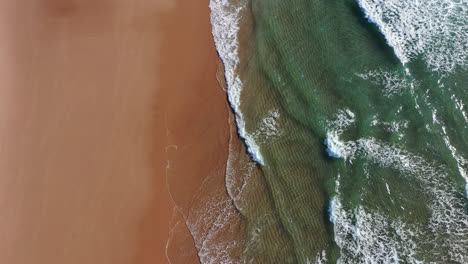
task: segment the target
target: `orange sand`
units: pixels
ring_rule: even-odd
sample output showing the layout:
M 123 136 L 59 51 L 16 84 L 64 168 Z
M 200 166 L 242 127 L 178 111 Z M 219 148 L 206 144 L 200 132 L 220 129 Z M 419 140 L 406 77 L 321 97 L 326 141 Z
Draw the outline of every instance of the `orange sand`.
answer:
M 17 264 L 75 264 L 167 263 L 165 252 L 170 223 L 182 219 L 181 213 L 189 208 L 194 194 L 207 175 L 224 177 L 223 167 L 226 161 L 228 134 L 226 98 L 215 79 L 217 60 L 210 33 L 208 0 L 23 0 L 0 0 L 0 157 L 0 263 Z M 197 261 L 193 242 L 186 228 L 180 228 L 177 238 L 170 247 L 184 249 L 185 255 L 180 260 L 189 263 Z M 166 175 L 169 160 L 171 173 Z M 178 205 L 176 211 L 172 197 Z

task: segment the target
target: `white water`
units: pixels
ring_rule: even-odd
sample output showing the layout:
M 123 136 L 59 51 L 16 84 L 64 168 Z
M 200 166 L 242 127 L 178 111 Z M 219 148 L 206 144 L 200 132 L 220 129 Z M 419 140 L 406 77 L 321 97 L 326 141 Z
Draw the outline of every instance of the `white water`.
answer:
M 214 39 L 216 48 L 224 64 L 225 74 L 227 85 L 228 98 L 231 106 L 235 113 L 237 126 L 239 135 L 245 140 L 248 150 L 253 159 L 263 166 L 264 162 L 259 146 L 253 135 L 247 132 L 245 128 L 245 122 L 244 117 L 240 108 L 241 102 L 241 96 L 243 84 L 236 72 L 239 61 L 238 45 L 239 45 L 238 35 L 239 29 L 239 21 L 241 18 L 241 12 L 245 7 L 247 1 L 211 0 L 210 3 L 212 32 Z
M 280 128 L 279 122 L 280 114 L 278 110 L 271 110 L 267 115 L 262 118 L 257 127 L 255 132 L 252 134 L 254 138 L 259 144 L 263 144 L 269 142 L 281 136 L 282 132 Z
M 434 71 L 449 72 L 455 70 L 457 66 L 468 67 L 468 0 L 357 0 L 369 20 L 377 25 L 398 58 L 402 63 L 406 64 L 419 57 L 423 58 L 428 68 Z
M 425 160 L 396 146 L 383 143 L 371 138 L 344 141 L 340 140 L 341 133 L 355 121 L 354 113 L 349 110 L 343 110 L 328 133 L 329 149 L 349 161 L 358 158 L 364 158 L 383 167 L 389 167 L 418 179 L 432 198 L 430 202 L 432 213 L 430 223 L 426 226 L 409 225 L 399 220 L 390 221 L 383 213 L 373 211 L 360 207 L 350 210 L 344 209 L 340 195 L 335 198 L 331 209 L 335 226 L 335 238 L 342 251 L 341 263 L 348 263 L 353 256 L 363 256 L 362 263 L 394 263 L 402 260 L 412 263 L 422 263 L 415 255 L 420 248 L 414 241 L 419 232 L 427 232 L 439 233 L 450 238 L 442 246 L 448 249 L 447 253 L 453 261 L 467 262 L 466 249 L 468 233 L 468 221 L 464 212 L 460 210 L 460 203 L 455 191 L 447 182 L 446 168 Z M 377 25 L 402 63 L 406 64 L 419 57 L 423 58 L 427 66 L 434 71 L 452 71 L 458 66 L 467 67 L 467 27 L 459 25 L 468 25 L 467 16 L 467 1 L 443 0 L 414 1 L 382 0 L 358 0 L 359 3 L 371 21 Z M 243 83 L 235 73 L 239 63 L 238 52 L 238 36 L 240 13 L 244 6 L 227 0 L 211 0 L 210 5 L 212 12 L 211 18 L 216 46 L 224 65 L 230 103 L 236 115 L 236 122 L 240 136 L 245 139 L 249 152 L 254 160 L 260 164 L 264 163 L 258 143 L 258 134 L 274 136 L 277 129 L 275 115 L 265 117 L 262 128 L 255 133 L 248 133 L 245 129 L 245 121 L 240 108 Z M 383 74 L 383 80 L 388 82 L 388 89 L 383 90 L 389 97 L 403 92 L 407 84 L 398 80 L 394 75 Z M 370 73 L 359 77 L 368 78 L 380 78 L 383 73 Z M 448 47 L 442 40 L 448 38 L 453 40 Z
M 412 178 L 418 181 L 422 189 L 431 197 L 428 202 L 431 212 L 431 216 L 427 225 L 419 224 L 407 224 L 400 220 L 391 220 L 381 212 L 369 210 L 361 206 L 348 210 L 343 207 L 340 191 L 340 177 L 338 176 L 336 186 L 336 194 L 330 205 L 330 217 L 335 227 L 335 241 L 341 249 L 341 263 L 396 263 L 400 261 L 411 263 L 421 263 L 421 259 L 416 258 L 417 254 L 431 254 L 423 252 L 424 245 L 430 245 L 432 239 L 436 239 L 440 247 L 447 250 L 446 256 L 435 256 L 444 261 L 450 260 L 465 263 L 468 259 L 468 218 L 464 210 L 464 201 L 458 194 L 456 189 L 452 186 L 448 176 L 446 167 L 432 163 L 397 146 L 380 142 L 373 138 L 364 138 L 353 141 L 341 141 L 340 137 L 347 127 L 352 126 L 354 122 L 354 115 L 343 114 L 350 111 L 339 110 L 335 120 L 329 122 L 328 145 L 337 156 L 344 158 L 346 163 L 358 158 L 360 158 L 383 167 L 394 169 L 406 177 Z M 371 178 L 372 173 L 367 172 Z M 418 241 L 418 245 L 413 241 Z
M 340 196 L 334 198 L 332 206 L 332 213 L 335 220 L 334 225 L 335 241 L 341 250 L 340 258 L 336 263 L 398 263 L 402 261 L 406 263 L 424 263 L 415 257 L 416 249 L 416 244 L 414 241 L 415 232 L 410 229 L 401 221 L 389 221 L 387 217 L 377 212 L 370 211 L 361 206 L 353 210 L 347 210 L 343 207 Z
M 441 126 L 441 129 L 443 133 L 443 139 L 446 145 L 450 151 L 452 155 L 452 157 L 456 160 L 457 164 L 458 171 L 465 181 L 466 185 L 465 186 L 465 196 L 468 197 L 468 174 L 466 170 L 464 169 L 468 167 L 468 160 L 467 160 L 462 156 L 454 145 L 452 145 L 449 137 L 447 133 L 447 129 L 437 117 L 437 111 L 433 111 L 433 122 L 438 125 Z
M 397 72 L 392 72 L 381 70 L 372 70 L 364 73 L 357 74 L 357 76 L 374 84 L 382 88 L 382 94 L 386 97 L 391 97 L 396 95 L 400 95 L 410 87 L 411 83 L 415 85 L 414 81 L 410 81 L 407 77 Z

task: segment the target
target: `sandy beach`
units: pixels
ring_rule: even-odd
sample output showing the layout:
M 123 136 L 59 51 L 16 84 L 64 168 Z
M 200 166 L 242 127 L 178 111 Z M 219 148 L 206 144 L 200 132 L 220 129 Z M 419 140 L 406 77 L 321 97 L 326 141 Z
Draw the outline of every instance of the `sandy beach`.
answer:
M 167 263 L 166 242 L 173 231 L 169 255 L 178 257 L 173 263 L 196 263 L 198 259 L 192 237 L 185 225 L 185 218 L 206 176 L 223 180 L 229 139 L 228 112 L 225 94 L 219 87 L 216 77 L 218 61 L 210 31 L 208 1 L 170 0 L 153 1 L 147 0 L 126 1 L 122 0 L 32 0 L 22 1 L 0 0 L 0 107 L 0 262 L 12 264 L 137 263 Z

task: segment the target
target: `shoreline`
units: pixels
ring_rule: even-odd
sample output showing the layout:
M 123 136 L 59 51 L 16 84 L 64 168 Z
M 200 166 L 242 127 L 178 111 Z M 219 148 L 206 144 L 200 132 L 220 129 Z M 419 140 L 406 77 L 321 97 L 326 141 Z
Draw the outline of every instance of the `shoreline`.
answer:
M 142 0 L 130 3 L 124 0 L 91 2 L 43 0 L 31 2 L 29 6 L 5 1 L 1 3 L 0 52 L 5 59 L 0 65 L 0 74 L 5 81 L 0 93 L 4 101 L 0 115 L 0 143 L 4 147 L 0 157 L 0 199 L 6 202 L 1 205 L 5 215 L 0 224 L 0 231 L 5 237 L 0 243 L 0 260 L 9 263 L 168 263 L 168 257 L 182 256 L 184 261 L 197 262 L 198 258 L 196 247 L 206 234 L 194 237 L 195 209 L 201 209 L 209 195 L 223 191 L 219 187 L 224 181 L 229 135 L 228 119 L 229 111 L 225 93 L 220 88 L 215 75 L 219 62 L 212 39 L 208 5 L 189 1 L 155 1 Z M 202 183 L 212 181 L 216 183 L 207 187 Z M 174 247 L 168 241 L 170 232 Z M 186 227 L 187 219 L 192 226 Z
M 217 199 L 223 200 L 221 193 L 225 188 L 224 181 L 227 156 L 229 135 L 228 118 L 230 111 L 225 93 L 220 86 L 216 75 L 220 62 L 212 39 L 208 2 L 204 5 L 194 2 L 186 3 L 177 10 L 177 16 L 182 18 L 176 26 L 171 29 L 166 38 L 169 48 L 177 51 L 177 54 L 171 55 L 161 75 L 169 79 L 170 72 L 186 72 L 185 67 L 193 67 L 193 73 L 183 74 L 184 80 L 179 79 L 168 97 L 179 97 L 184 99 L 175 99 L 173 104 L 167 106 L 169 141 L 170 149 L 168 153 L 168 168 L 167 172 L 169 191 L 176 205 L 176 209 L 171 226 L 171 235 L 166 246 L 167 257 L 175 263 L 194 263 L 199 261 L 199 257 L 203 259 L 206 242 L 210 232 L 208 222 L 201 224 L 201 219 L 210 219 L 212 213 L 206 204 Z M 188 243 L 180 245 L 180 241 L 189 239 L 193 240 Z M 195 83 L 199 85 L 187 87 L 185 83 Z M 173 23 L 172 19 L 168 19 L 168 23 Z M 190 48 L 186 47 L 190 42 Z
M 252 134 L 246 131 L 244 116 L 240 108 L 241 102 L 240 100 L 243 87 L 243 83 L 238 74 L 238 67 L 240 63 L 240 48 L 239 37 L 241 29 L 240 27 L 241 19 L 246 8 L 247 1 L 240 1 L 240 3 L 230 3 L 229 1 L 217 0 L 210 0 L 211 18 L 211 22 L 213 29 L 213 36 L 218 54 L 224 65 L 225 69 L 225 73 L 226 83 L 228 87 L 227 92 L 229 103 L 236 116 L 235 120 L 239 137 L 246 142 L 248 152 L 252 159 L 261 166 L 264 162 L 260 147 L 255 140 Z

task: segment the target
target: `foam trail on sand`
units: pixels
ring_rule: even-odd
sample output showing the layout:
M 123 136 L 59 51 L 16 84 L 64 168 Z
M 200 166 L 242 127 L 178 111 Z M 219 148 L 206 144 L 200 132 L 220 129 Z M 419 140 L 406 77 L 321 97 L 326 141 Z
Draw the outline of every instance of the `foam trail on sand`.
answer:
M 228 98 L 231 106 L 235 113 L 237 126 L 239 135 L 244 139 L 247 145 L 248 151 L 254 160 L 263 166 L 264 161 L 260 151 L 260 148 L 252 135 L 247 132 L 245 128 L 245 120 L 240 108 L 243 83 L 236 72 L 239 62 L 239 56 L 238 49 L 239 42 L 238 38 L 239 26 L 239 21 L 241 18 L 241 12 L 245 7 L 247 1 L 237 1 L 240 3 L 234 3 L 234 1 L 224 0 L 210 0 L 212 32 L 217 50 L 224 65 L 225 72 L 225 76 L 227 84 Z

